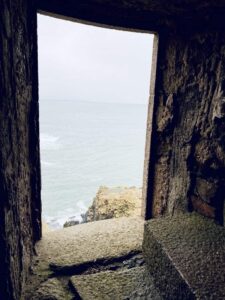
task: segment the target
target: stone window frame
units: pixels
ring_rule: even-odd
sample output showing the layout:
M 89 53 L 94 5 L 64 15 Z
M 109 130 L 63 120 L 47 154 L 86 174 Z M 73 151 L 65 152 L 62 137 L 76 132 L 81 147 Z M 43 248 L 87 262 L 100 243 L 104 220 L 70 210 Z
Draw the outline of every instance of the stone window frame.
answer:
M 153 171 L 150 167 L 152 158 L 151 149 L 151 144 L 153 128 L 152 129 L 154 110 L 154 105 L 156 82 L 156 75 L 157 69 L 159 37 L 158 33 L 153 31 L 123 27 L 113 26 L 94 22 L 76 18 L 70 17 L 56 13 L 52 13 L 41 9 L 37 10 L 37 14 L 43 15 L 51 17 L 62 20 L 65 20 L 77 23 L 103 28 L 134 32 L 139 33 L 145 33 L 154 35 L 153 44 L 151 64 L 150 80 L 149 85 L 148 110 L 147 111 L 146 135 L 145 142 L 145 150 L 144 159 L 142 193 L 142 201 L 141 216 L 145 220 L 149 220 L 152 216 L 152 192 L 151 192 L 153 185 Z

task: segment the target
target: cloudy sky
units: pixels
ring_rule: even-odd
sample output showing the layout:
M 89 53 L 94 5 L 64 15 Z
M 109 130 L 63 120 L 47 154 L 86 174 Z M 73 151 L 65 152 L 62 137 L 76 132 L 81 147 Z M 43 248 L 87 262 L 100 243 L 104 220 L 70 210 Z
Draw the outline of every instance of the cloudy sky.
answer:
M 39 84 L 40 101 L 44 99 L 54 100 L 55 99 L 82 101 L 112 102 L 119 103 L 147 103 L 149 91 L 153 36 L 149 34 L 127 32 L 109 29 L 105 29 L 57 19 L 39 15 L 38 20 Z

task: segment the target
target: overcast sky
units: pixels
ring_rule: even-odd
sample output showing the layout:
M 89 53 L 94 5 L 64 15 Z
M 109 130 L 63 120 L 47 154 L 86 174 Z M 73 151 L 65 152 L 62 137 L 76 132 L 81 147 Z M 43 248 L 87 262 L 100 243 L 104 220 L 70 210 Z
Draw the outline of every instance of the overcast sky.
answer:
M 109 29 L 105 29 L 57 19 L 39 15 L 38 18 L 38 42 L 39 64 L 39 85 L 40 101 L 43 99 L 56 99 L 80 101 L 86 101 L 126 103 L 147 103 L 149 91 L 153 36 L 149 34 L 127 32 Z

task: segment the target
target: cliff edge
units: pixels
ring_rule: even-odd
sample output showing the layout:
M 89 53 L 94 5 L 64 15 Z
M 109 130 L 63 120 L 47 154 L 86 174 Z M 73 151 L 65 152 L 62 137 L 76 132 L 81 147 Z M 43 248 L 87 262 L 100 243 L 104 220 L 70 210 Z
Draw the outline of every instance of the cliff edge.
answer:
M 83 219 L 83 222 L 89 222 L 107 219 L 123 217 L 137 216 L 141 216 L 142 192 L 142 188 L 132 187 L 116 187 L 110 188 L 105 186 L 101 186 L 98 191 L 94 199 L 92 204 L 84 215 L 82 215 Z

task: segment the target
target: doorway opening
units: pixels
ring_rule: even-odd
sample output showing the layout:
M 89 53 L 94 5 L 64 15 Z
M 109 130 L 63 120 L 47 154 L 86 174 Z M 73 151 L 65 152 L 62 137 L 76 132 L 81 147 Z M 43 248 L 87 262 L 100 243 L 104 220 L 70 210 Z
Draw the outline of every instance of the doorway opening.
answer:
M 44 16 L 38 14 L 38 33 L 40 129 L 41 153 L 43 221 L 53 228 L 60 228 L 64 226 L 107 218 L 141 214 L 143 174 L 146 131 L 153 39 L 153 35 L 146 33 L 136 33 L 96 27 Z

